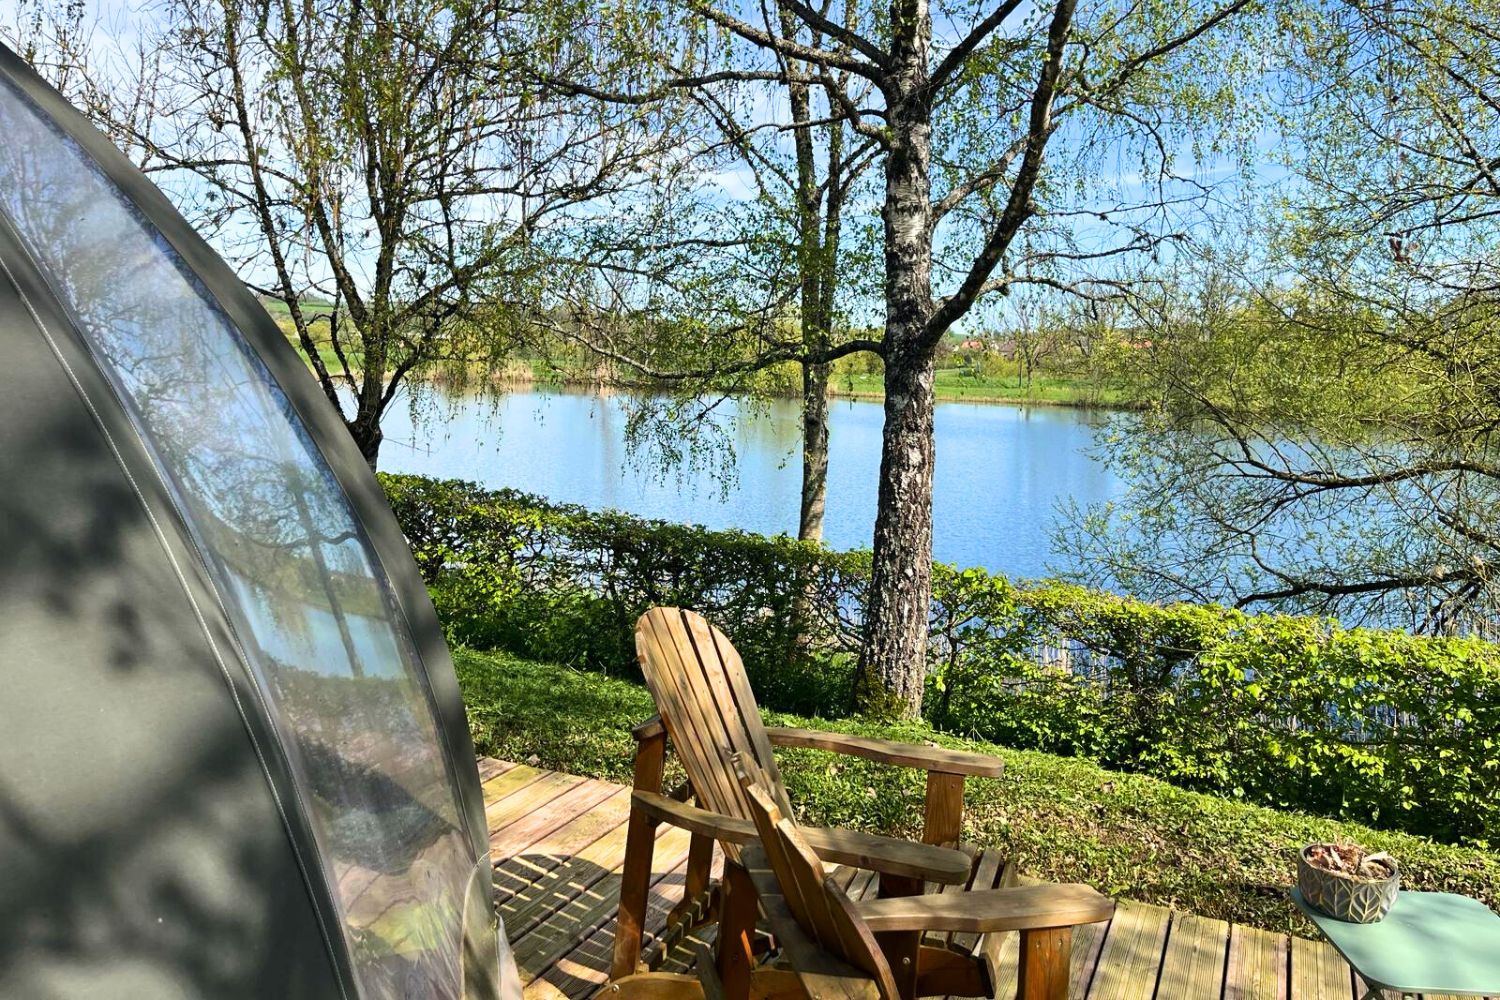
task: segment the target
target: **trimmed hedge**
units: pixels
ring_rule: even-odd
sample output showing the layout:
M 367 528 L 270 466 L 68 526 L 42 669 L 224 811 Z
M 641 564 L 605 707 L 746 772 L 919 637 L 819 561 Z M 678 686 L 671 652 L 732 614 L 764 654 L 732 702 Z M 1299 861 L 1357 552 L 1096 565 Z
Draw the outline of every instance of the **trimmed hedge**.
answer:
M 1012 746 L 1086 757 L 1112 767 L 1151 774 L 1184 786 L 1484 846 L 1500 834 L 1500 647 L 1477 640 L 1344 628 L 1329 619 L 1251 615 L 1215 605 L 1159 605 L 1058 583 L 1018 585 L 1000 576 L 935 565 L 926 718 L 937 729 Z M 562 505 L 511 491 L 487 491 L 471 483 L 386 475 L 381 478 L 453 639 L 472 645 L 505 648 L 532 659 L 634 676 L 633 621 L 656 604 L 692 607 L 712 618 L 735 642 L 763 704 L 777 710 L 826 717 L 846 716 L 869 571 L 868 552 L 840 553 L 786 538 L 723 532 Z

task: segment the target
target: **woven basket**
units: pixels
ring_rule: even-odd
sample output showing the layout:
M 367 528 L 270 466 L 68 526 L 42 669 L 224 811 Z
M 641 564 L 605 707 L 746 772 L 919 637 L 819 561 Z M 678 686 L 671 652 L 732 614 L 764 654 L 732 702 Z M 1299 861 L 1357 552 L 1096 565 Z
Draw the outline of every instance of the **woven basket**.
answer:
M 1393 858 L 1389 860 L 1394 872 L 1389 878 L 1378 880 L 1361 879 L 1315 867 L 1307 862 L 1306 853 L 1313 845 L 1309 845 L 1298 854 L 1298 887 L 1303 898 L 1311 905 L 1322 912 L 1337 919 L 1357 923 L 1374 923 L 1384 918 L 1395 903 L 1400 881 L 1399 867 Z

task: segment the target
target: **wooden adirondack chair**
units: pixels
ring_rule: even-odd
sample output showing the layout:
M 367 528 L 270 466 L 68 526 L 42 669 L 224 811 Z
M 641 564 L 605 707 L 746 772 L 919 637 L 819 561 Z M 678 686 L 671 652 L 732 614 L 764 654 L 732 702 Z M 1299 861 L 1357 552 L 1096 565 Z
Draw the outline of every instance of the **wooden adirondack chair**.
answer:
M 774 746 L 817 748 L 928 771 L 923 843 L 837 829 L 802 829 L 800 835 L 821 860 L 879 872 L 881 896 L 911 896 L 923 893 L 926 883 L 968 885 L 974 856 L 958 848 L 966 775 L 999 776 L 1003 763 L 989 756 L 817 731 L 764 727 L 739 656 L 725 636 L 695 612 L 657 607 L 641 617 L 636 632 L 638 658 L 660 715 L 636 728 L 637 754 L 611 978 L 617 981 L 642 971 L 641 948 L 656 827 L 664 822 L 692 832 L 684 896 L 668 917 L 668 931 L 736 910 L 739 920 L 754 920 L 754 894 L 745 877 L 741 846 L 757 839 L 752 801 L 735 774 L 733 759 L 737 753 L 753 763 L 779 813 L 792 815 L 773 753 Z M 668 793 L 661 787 L 668 736 L 689 779 L 686 785 Z M 723 892 L 715 892 L 708 874 L 715 840 L 722 846 L 727 861 Z M 890 945 L 908 948 L 907 967 L 917 967 L 916 936 L 906 935 Z
M 1110 919 L 1115 904 L 1084 884 L 1042 884 L 985 890 L 851 901 L 827 874 L 818 855 L 791 818 L 782 813 L 754 763 L 739 755 L 735 759 L 737 776 L 747 792 L 760 843 L 743 848 L 740 859 L 777 942 L 807 997 L 876 1000 L 908 1000 L 917 996 L 990 994 L 992 979 L 979 973 L 958 948 L 920 943 L 925 932 L 981 933 L 1021 931 L 1018 996 L 1024 1000 L 1064 1000 L 1068 997 L 1072 926 Z M 725 997 L 745 996 L 755 973 L 747 947 L 751 928 L 726 916 L 720 928 L 726 946 L 713 973 L 701 973 Z

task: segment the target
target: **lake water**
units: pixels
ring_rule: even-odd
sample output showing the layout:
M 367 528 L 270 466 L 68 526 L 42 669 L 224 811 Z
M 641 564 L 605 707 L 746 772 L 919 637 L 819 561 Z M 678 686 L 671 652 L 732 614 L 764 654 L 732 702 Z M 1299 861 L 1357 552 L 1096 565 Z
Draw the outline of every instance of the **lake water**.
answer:
M 684 469 L 662 475 L 645 455 L 632 462 L 625 440 L 631 398 L 561 390 L 525 390 L 490 398 L 477 394 L 440 394 L 416 408 L 394 407 L 386 419 L 381 469 L 474 480 L 492 487 L 509 487 L 592 508 L 609 507 L 649 517 L 771 534 L 796 532 L 800 487 L 800 407 L 790 399 L 757 406 L 725 400 L 712 415 L 732 446 L 735 481 L 726 492 L 710 468 Z M 1050 533 L 1058 501 L 1069 497 L 1085 504 L 1116 498 L 1124 485 L 1086 453 L 1104 420 L 1100 414 L 1074 408 L 942 403 L 936 410 L 935 558 L 962 566 L 977 566 L 1018 577 L 1037 577 L 1065 569 L 1052 550 Z M 831 403 L 830 464 L 825 542 L 842 550 L 871 544 L 881 440 L 881 404 L 840 400 Z

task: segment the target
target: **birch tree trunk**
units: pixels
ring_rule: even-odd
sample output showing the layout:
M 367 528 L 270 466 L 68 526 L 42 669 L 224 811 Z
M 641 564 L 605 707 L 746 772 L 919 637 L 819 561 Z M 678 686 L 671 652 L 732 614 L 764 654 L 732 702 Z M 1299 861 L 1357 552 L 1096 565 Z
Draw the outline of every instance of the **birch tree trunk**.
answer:
M 797 60 L 788 60 L 788 92 L 796 154 L 796 205 L 800 323 L 803 343 L 809 356 L 825 352 L 830 344 L 840 202 L 837 192 L 842 168 L 842 124 L 828 125 L 826 216 L 820 216 L 819 181 L 810 88 L 806 68 Z M 831 365 L 821 362 L 802 362 L 802 474 L 798 536 L 803 541 L 821 541 L 823 531 L 829 459 L 828 448 L 828 385 Z M 797 34 L 797 17 L 784 7 L 781 11 L 783 30 L 789 36 Z M 825 240 L 825 229 L 832 241 Z
M 893 51 L 898 72 L 890 93 L 892 147 L 886 160 L 886 192 L 883 211 L 886 304 L 883 438 L 869 602 L 855 692 L 856 708 L 878 715 L 914 716 L 920 712 L 925 674 L 931 584 L 934 370 L 936 340 L 930 336 L 932 263 L 930 150 L 931 107 L 926 85 L 930 25 L 925 1 L 898 5 L 906 38 Z

